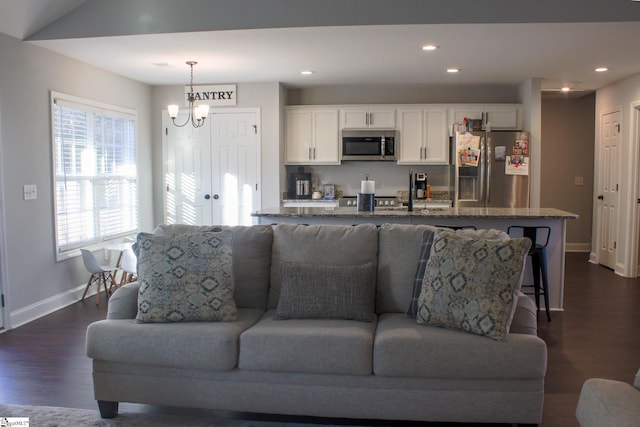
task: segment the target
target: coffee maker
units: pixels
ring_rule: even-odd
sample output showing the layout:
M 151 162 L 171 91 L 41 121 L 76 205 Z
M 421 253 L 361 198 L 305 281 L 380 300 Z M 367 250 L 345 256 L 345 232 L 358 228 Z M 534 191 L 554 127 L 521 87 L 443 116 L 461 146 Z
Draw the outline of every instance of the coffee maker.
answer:
M 288 193 L 290 199 L 312 199 L 312 173 L 305 173 L 303 167 L 299 167 L 297 171 L 289 175 L 289 188 Z
M 415 191 L 415 195 L 416 199 L 425 199 L 428 197 L 427 190 L 427 173 L 415 173 L 415 186 L 414 184 Z

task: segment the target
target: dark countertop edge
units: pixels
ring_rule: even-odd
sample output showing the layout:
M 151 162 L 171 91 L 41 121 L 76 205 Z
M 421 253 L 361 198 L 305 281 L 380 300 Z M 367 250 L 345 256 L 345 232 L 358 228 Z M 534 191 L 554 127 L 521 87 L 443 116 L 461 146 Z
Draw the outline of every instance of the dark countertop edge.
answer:
M 463 218 L 486 219 L 579 219 L 579 215 L 553 208 L 531 208 L 531 212 L 514 212 L 509 208 L 504 208 L 507 212 L 499 212 L 502 208 L 489 208 L 493 212 L 482 213 L 474 212 L 473 209 L 483 209 L 485 208 L 456 208 L 436 210 L 417 210 L 412 212 L 402 211 L 375 211 L 371 213 L 367 212 L 352 212 L 334 209 L 316 208 L 275 208 L 251 213 L 252 217 L 290 217 L 361 218 L 408 218 L 412 217 L 419 218 Z

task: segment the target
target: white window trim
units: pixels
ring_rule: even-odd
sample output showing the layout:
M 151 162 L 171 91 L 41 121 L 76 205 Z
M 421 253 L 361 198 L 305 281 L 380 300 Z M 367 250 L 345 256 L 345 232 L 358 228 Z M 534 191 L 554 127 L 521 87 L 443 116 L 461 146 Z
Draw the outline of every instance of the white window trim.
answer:
M 51 130 L 50 134 L 51 138 L 52 184 L 52 198 L 54 217 L 54 250 L 57 262 L 62 261 L 80 256 L 80 247 L 62 252 L 59 252 L 57 210 L 56 185 L 56 175 L 55 154 L 53 151 L 55 146 L 54 123 L 54 104 L 58 102 L 63 104 L 80 106 L 85 109 L 89 110 L 93 108 L 102 111 L 108 110 L 112 116 L 133 117 L 136 123 L 135 135 L 136 151 L 136 169 L 139 170 L 139 163 L 137 153 L 139 153 L 138 146 L 138 136 L 139 132 L 138 125 L 138 114 L 136 110 L 131 109 L 62 93 L 54 91 L 50 91 L 50 116 Z M 111 243 L 120 241 L 125 237 L 131 237 L 131 233 L 125 233 L 117 236 L 87 245 L 82 247 L 93 251 L 103 249 Z M 138 226 L 140 223 L 140 194 L 138 190 L 137 196 L 138 216 L 137 220 Z

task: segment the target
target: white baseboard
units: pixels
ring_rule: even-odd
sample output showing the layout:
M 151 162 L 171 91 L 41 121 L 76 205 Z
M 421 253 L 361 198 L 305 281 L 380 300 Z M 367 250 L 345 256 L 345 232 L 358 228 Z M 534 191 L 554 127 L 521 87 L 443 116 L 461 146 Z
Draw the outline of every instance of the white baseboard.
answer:
M 79 301 L 86 287 L 86 283 L 67 291 L 50 297 L 14 311 L 10 313 L 10 321 L 9 328 L 13 329 L 23 325 L 61 309 Z M 96 294 L 97 290 L 92 287 L 89 291 L 86 298 Z
M 566 252 L 579 252 L 590 253 L 591 251 L 591 244 L 589 243 L 567 243 L 566 246 Z

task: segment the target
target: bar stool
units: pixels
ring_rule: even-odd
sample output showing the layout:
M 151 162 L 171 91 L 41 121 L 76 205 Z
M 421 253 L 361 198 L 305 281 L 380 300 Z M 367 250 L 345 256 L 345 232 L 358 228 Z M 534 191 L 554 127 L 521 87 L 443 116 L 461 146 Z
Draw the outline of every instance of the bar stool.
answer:
M 509 226 L 507 232 L 511 237 L 526 237 L 530 239 L 532 244 L 528 254 L 532 260 L 533 284 L 536 306 L 539 312 L 540 308 L 540 294 L 544 296 L 545 307 L 548 321 L 551 320 L 549 304 L 547 263 L 546 250 L 550 235 L 550 227 L 544 226 Z M 542 290 L 541 287 L 541 276 L 542 278 Z

